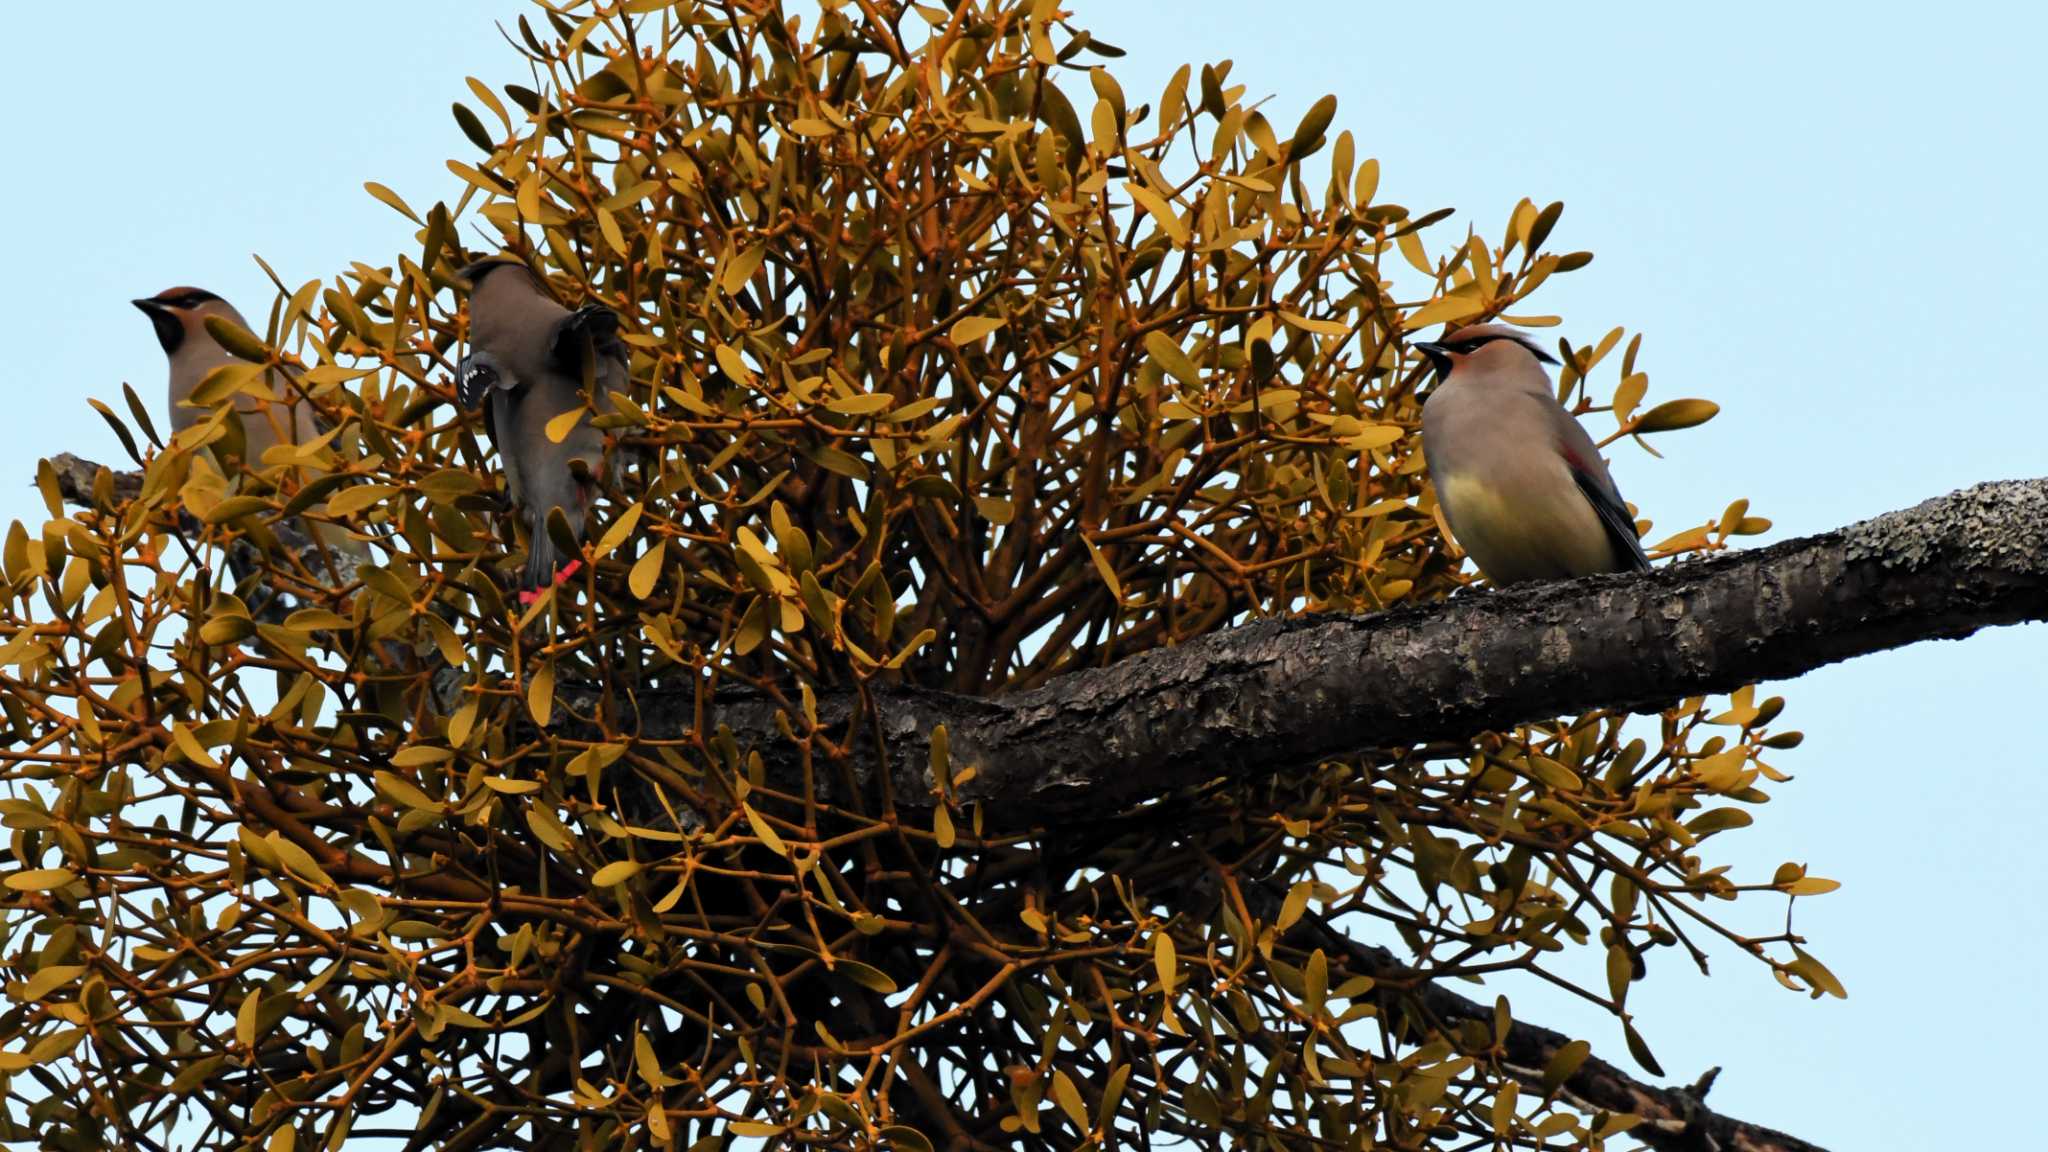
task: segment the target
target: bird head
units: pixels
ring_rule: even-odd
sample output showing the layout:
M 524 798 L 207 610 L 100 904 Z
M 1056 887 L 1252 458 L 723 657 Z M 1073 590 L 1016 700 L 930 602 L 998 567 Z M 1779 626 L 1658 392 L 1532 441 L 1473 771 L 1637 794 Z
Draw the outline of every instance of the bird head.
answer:
M 1489 360 L 1531 356 L 1543 363 L 1556 364 L 1557 360 L 1540 346 L 1525 332 L 1505 325 L 1481 324 L 1462 327 L 1448 332 L 1438 341 L 1417 343 L 1410 346 L 1424 354 L 1440 377 L 1447 376 L 1460 366 L 1479 357 Z
M 461 268 L 456 275 L 468 282 L 473 291 L 491 272 L 505 268 L 517 268 L 524 269 L 532 276 L 531 268 L 523 261 L 516 257 L 506 253 L 499 253 L 478 259 Z
M 150 297 L 133 300 L 132 304 L 148 316 L 161 347 L 167 355 L 175 354 L 193 332 L 204 334 L 204 319 L 210 315 L 220 316 L 239 324 L 243 323 L 238 313 L 219 296 L 207 290 L 188 286 L 171 287 Z

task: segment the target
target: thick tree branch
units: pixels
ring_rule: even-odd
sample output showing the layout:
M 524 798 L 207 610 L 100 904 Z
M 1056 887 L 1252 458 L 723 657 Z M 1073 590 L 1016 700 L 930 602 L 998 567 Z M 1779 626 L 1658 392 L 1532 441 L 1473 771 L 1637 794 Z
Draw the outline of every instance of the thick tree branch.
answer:
M 1037 689 L 992 699 L 876 685 L 869 692 L 887 741 L 882 765 L 865 730 L 847 739 L 859 779 L 871 782 L 882 768 L 902 806 L 930 807 L 937 793 L 930 776 L 930 733 L 945 724 L 955 770 L 978 769 L 956 795 L 982 804 L 987 828 L 1009 830 L 1096 816 L 1222 777 L 1248 777 L 1366 749 L 1460 740 L 1515 724 L 1595 708 L 1649 710 L 1685 697 L 1795 676 L 1829 663 L 1924 640 L 1967 636 L 1980 628 L 2048 618 L 2048 479 L 1983 484 L 1836 531 L 1633 573 L 1481 592 L 1368 616 L 1315 616 L 1263 621 L 1058 678 Z M 775 703 L 735 692 L 720 698 L 714 718 L 747 747 L 758 748 L 783 784 L 801 779 L 796 750 L 780 735 Z M 688 730 L 694 702 L 655 694 L 638 700 L 642 735 L 670 739 Z M 96 465 L 65 455 L 54 460 L 66 498 L 87 502 Z M 820 698 L 820 721 L 842 733 L 859 705 L 851 693 L 827 694 Z M 564 700 L 584 712 L 595 689 L 564 687 Z
M 1467 594 L 1370 616 L 1313 616 L 1260 622 L 1056 679 L 1038 689 L 990 700 L 902 690 L 875 692 L 898 804 L 930 806 L 929 733 L 945 723 L 954 764 L 979 768 L 957 795 L 983 804 L 987 826 L 1010 829 L 1103 816 L 1135 803 L 1224 777 L 1247 777 L 1366 749 L 1458 740 L 1525 722 L 1597 708 L 1650 710 L 1689 696 L 1795 676 L 1829 663 L 1929 639 L 1959 638 L 1985 627 L 2048 617 L 2048 479 L 1984 484 L 1836 531 L 1630 574 Z M 794 759 L 766 702 L 722 699 L 717 718 L 793 779 Z M 673 732 L 687 723 L 687 705 L 643 711 L 649 734 Z M 864 777 L 875 773 L 870 742 L 854 740 Z M 849 701 L 823 700 L 820 718 L 845 719 Z

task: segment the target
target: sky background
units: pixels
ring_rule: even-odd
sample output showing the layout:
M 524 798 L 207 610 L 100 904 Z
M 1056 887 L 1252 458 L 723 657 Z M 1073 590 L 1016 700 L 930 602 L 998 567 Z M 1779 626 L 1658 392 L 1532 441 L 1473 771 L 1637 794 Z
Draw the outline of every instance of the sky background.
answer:
M 1133 103 L 1152 102 L 1177 64 L 1227 58 L 1284 136 L 1315 97 L 1336 93 L 1337 119 L 1382 166 L 1381 198 L 1421 211 L 1447 205 L 1494 238 L 1520 196 L 1568 205 L 1551 247 L 1595 251 L 1590 268 L 1551 280 L 1536 298 L 1580 345 L 1619 323 L 1642 332 L 1652 400 L 1707 395 L 1725 410 L 1705 429 L 1659 438 L 1665 460 L 1617 445 L 1616 478 L 1666 535 L 1745 495 L 1777 525 L 1766 541 L 1827 529 L 1984 480 L 2048 475 L 2048 402 L 2030 283 L 2048 258 L 2041 114 L 2048 106 L 2048 7 L 1859 3 L 1845 20 L 1829 5 L 1618 6 L 1384 5 L 1342 0 L 1065 0 L 1082 24 L 1130 53 L 1112 66 Z M 253 251 L 292 285 L 411 247 L 412 226 L 361 190 L 377 179 L 421 207 L 460 192 L 443 161 L 471 153 L 447 111 L 468 76 L 520 81 L 520 61 L 490 24 L 521 10 L 511 1 L 312 5 L 213 1 L 202 5 L 19 6 L 8 13 L 17 53 L 0 76 L 0 103 L 13 110 L 12 177 L 0 185 L 14 271 L 0 285 L 0 341 L 9 351 L 0 520 L 45 518 L 31 484 L 34 458 L 66 450 L 113 462 L 120 450 L 84 397 L 117 401 L 123 380 L 162 409 L 163 359 L 131 299 L 180 283 L 217 290 L 260 321 L 271 295 Z M 2041 1092 L 2037 1040 L 2048 1023 L 2037 836 L 2048 793 L 2034 727 L 2048 679 L 2048 628 L 2030 625 L 1868 658 L 1776 686 L 1807 743 L 1775 761 L 1795 774 L 1747 831 L 1712 842 L 1749 882 L 1790 858 L 1845 887 L 1800 905 L 1796 927 L 1850 989 L 1847 1002 L 1805 1000 L 1725 951 L 1707 980 L 1662 952 L 1630 1007 L 1674 1082 L 1723 1065 L 1712 1106 L 1837 1149 L 1938 1148 L 1988 1105 L 1998 1125 L 2019 1124 Z M 1517 1013 L 1586 1035 L 1600 1055 L 1627 1065 L 1617 1026 L 1598 1013 L 1517 991 Z

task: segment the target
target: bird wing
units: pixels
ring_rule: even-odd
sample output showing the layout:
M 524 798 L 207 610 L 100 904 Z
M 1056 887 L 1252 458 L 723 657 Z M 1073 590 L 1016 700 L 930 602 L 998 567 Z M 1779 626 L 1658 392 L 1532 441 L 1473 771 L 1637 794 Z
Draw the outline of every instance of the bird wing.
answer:
M 1578 421 L 1560 407 L 1553 405 L 1557 424 L 1557 443 L 1578 487 L 1601 521 L 1614 546 L 1616 555 L 1627 570 L 1649 570 L 1650 563 L 1638 535 L 1633 518 L 1591 437 Z
M 1651 566 L 1636 529 L 1634 519 L 1610 478 L 1593 473 L 1568 454 L 1572 474 L 1579 488 L 1596 512 L 1626 567 L 1633 570 L 1648 570 Z
M 486 352 L 474 349 L 458 363 L 456 378 L 458 400 L 464 408 L 475 410 L 482 406 L 484 398 L 492 388 L 512 390 L 521 386 L 521 381 L 501 367 L 496 359 Z
M 572 379 L 589 380 L 603 374 L 603 361 L 610 360 L 622 365 L 628 362 L 628 351 L 619 334 L 621 320 L 618 315 L 602 305 L 590 304 L 577 309 L 559 322 L 550 344 L 549 353 L 557 368 Z M 586 363 L 586 354 L 595 359 Z

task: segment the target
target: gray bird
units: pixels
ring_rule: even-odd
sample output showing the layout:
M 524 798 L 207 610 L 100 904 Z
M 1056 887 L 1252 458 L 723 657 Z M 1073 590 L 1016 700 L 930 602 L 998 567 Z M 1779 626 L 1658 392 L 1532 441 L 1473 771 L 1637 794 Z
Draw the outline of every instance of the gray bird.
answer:
M 1437 342 L 1415 344 L 1437 370 L 1440 382 L 1426 397 L 1423 410 L 1423 444 L 1427 469 L 1454 538 L 1495 585 L 1650 568 L 1631 514 L 1591 438 L 1574 417 L 1561 407 L 1543 364 L 1557 362 L 1523 333 L 1502 325 L 1472 325 L 1453 331 Z
M 241 314 L 218 295 L 200 288 L 180 286 L 131 302 L 149 318 L 169 364 L 168 403 L 173 431 L 183 431 L 207 417 L 211 410 L 184 404 L 211 372 L 224 366 L 245 363 L 217 342 L 204 323 L 208 317 L 219 317 L 245 329 L 251 328 Z M 268 381 L 274 402 L 239 394 L 233 403 L 244 431 L 243 469 L 261 470 L 264 451 L 278 443 L 305 444 L 322 434 L 313 405 L 302 399 L 293 383 L 273 377 Z M 358 562 L 369 560 L 368 546 L 335 524 L 313 523 L 311 529 L 318 540 Z M 234 469 L 224 466 L 222 471 L 233 478 Z
M 527 602 L 546 586 L 573 574 L 581 559 L 564 561 L 546 526 L 551 511 L 560 509 L 572 535 L 579 543 L 605 467 L 605 437 L 586 414 L 559 442 L 549 439 L 547 425 L 562 413 L 594 406 L 604 394 L 627 389 L 629 359 L 617 314 L 596 303 L 572 311 L 562 306 L 524 262 L 508 256 L 493 256 L 469 265 L 459 274 L 470 283 L 469 353 L 458 366 L 458 394 L 463 407 L 484 410 L 487 430 L 503 463 L 508 493 L 527 526 L 529 553 L 520 581 Z

